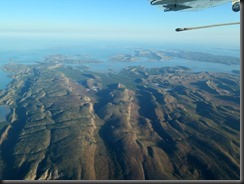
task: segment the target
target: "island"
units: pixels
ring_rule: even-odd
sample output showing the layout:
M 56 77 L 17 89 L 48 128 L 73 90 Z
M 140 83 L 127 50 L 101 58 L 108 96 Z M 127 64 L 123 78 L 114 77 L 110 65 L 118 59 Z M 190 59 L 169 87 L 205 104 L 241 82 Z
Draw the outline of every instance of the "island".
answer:
M 5 122 L 0 127 L 0 175 L 2 180 L 145 180 L 240 180 L 240 75 L 236 73 L 200 72 L 193 72 L 186 67 L 176 67 L 146 68 L 138 66 L 128 67 L 117 73 L 109 72 L 105 73 L 93 72 L 85 68 L 72 67 L 62 64 L 66 57 L 58 56 L 51 56 L 46 61 L 31 65 L 24 65 L 12 63 L 5 65 L 4 69 L 11 74 L 12 81 L 7 88 L 0 92 L 0 105 L 7 106 L 10 110 Z M 172 55 L 161 53 L 136 52 L 135 56 L 166 59 L 177 56 L 185 57 L 183 52 Z M 198 59 L 202 61 L 201 54 L 197 54 Z M 133 59 L 128 56 L 129 59 L 117 59 L 127 61 Z M 212 62 L 211 56 L 207 61 Z M 234 59 L 230 61 L 237 63 Z
M 119 54 L 111 57 L 110 59 L 111 61 L 122 62 L 134 62 L 143 60 L 152 62 L 159 61 L 166 61 L 171 60 L 177 58 L 189 60 L 198 62 L 215 63 L 223 64 L 228 65 L 240 65 L 240 58 L 231 56 L 216 55 L 207 53 L 191 51 L 180 50 L 174 49 L 176 50 L 157 50 L 149 49 L 145 50 L 142 49 L 138 50 L 134 50 L 134 54 Z

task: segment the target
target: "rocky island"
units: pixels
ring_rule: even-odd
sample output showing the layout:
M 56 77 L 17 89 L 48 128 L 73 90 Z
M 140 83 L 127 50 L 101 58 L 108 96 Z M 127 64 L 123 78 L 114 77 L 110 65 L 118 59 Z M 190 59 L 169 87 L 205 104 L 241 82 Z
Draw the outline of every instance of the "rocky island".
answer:
M 0 91 L 0 104 L 10 107 L 10 113 L 0 127 L 0 179 L 5 180 L 147 180 L 240 180 L 240 75 L 233 73 L 201 72 L 195 73 L 184 67 L 167 67 L 151 69 L 140 67 L 132 67 L 126 68 L 117 73 L 98 73 L 67 66 L 57 62 L 48 62 L 32 65 L 9 64 L 4 67 L 11 75 L 12 81 L 7 89 Z M 149 58 L 148 53 L 135 53 L 138 55 L 146 54 Z
M 142 60 L 150 61 L 150 62 L 171 60 L 175 58 L 185 59 L 188 60 L 200 62 L 212 63 L 216 63 L 228 65 L 240 65 L 240 59 L 236 57 L 230 56 L 225 56 L 206 53 L 190 51 L 180 50 L 158 50 L 148 49 L 146 50 L 135 50 L 133 54 L 119 54 L 112 57 L 111 58 L 112 61 L 123 62 L 134 62 Z

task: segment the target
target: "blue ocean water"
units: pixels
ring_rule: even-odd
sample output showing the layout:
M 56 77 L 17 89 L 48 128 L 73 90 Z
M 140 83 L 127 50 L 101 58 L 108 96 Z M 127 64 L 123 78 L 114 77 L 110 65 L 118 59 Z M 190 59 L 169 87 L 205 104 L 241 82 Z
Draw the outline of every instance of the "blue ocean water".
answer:
M 11 80 L 10 78 L 9 78 L 7 73 L 3 71 L 2 66 L 1 64 L 0 67 L 0 90 L 3 89 L 5 89 Z
M 6 120 L 7 116 L 10 112 L 10 108 L 8 106 L 4 105 L 0 105 L 0 122 L 2 122 Z
M 198 45 L 173 44 L 165 43 L 133 42 L 122 41 L 118 42 L 114 41 L 92 41 L 72 40 L 42 39 L 32 38 L 34 39 L 26 38 L 0 38 L 1 43 L 6 43 L 0 45 L 0 67 L 10 62 L 25 64 L 33 64 L 39 61 L 43 61 L 48 55 L 60 54 L 70 56 L 78 55 L 93 59 L 100 61 L 100 63 L 90 63 L 82 64 L 91 70 L 101 72 L 114 71 L 116 72 L 123 68 L 131 66 L 143 66 L 149 68 L 176 66 L 181 66 L 190 67 L 194 71 L 229 72 L 233 70 L 240 70 L 240 65 L 228 65 L 213 63 L 209 63 L 199 62 L 176 58 L 172 60 L 155 62 L 148 62 L 144 60 L 130 63 L 121 63 L 112 61 L 110 57 L 120 54 L 133 54 L 135 49 L 142 49 L 170 50 L 175 49 L 208 53 L 218 55 L 223 55 L 232 56 L 240 58 L 240 48 L 231 48 L 213 47 Z M 0 76 L 1 80 L 0 85 L 0 89 L 6 88 L 6 87 L 10 80 L 7 76 L 7 74 L 0 69 Z

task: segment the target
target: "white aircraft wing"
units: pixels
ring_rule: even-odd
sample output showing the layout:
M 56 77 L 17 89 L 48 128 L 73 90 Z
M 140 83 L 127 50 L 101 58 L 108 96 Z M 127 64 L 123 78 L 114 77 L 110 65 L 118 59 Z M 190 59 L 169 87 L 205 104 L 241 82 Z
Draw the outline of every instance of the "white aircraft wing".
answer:
M 163 7 L 165 12 L 170 11 L 195 11 L 209 8 L 222 5 L 223 4 L 230 2 L 232 2 L 232 10 L 235 12 L 239 12 L 240 10 L 240 0 L 150 0 L 152 6 L 153 5 Z M 183 31 L 197 29 L 213 27 L 230 25 L 239 24 L 241 23 L 239 22 L 235 22 L 233 23 L 217 24 L 213 25 L 203 26 L 194 27 L 180 28 L 176 28 L 176 31 Z
M 150 0 L 152 5 L 155 5 L 160 6 L 165 9 L 164 10 L 165 12 L 168 11 L 195 11 L 204 9 L 212 7 L 221 5 L 233 1 L 231 0 Z

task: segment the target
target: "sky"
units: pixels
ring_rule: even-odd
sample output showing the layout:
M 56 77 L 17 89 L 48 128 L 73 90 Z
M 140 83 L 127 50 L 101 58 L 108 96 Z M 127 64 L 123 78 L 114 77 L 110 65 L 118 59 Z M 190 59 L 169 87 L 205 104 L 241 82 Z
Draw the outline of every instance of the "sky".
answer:
M 0 40 L 10 38 L 14 39 L 21 36 L 26 38 L 35 37 L 44 37 L 77 39 L 112 40 L 144 41 L 186 44 L 202 43 L 203 44 L 228 45 L 231 47 L 240 47 L 240 25 L 198 30 L 183 32 L 175 32 L 175 28 L 180 27 L 188 27 L 230 22 L 236 22 L 240 21 L 240 13 L 233 13 L 231 7 L 231 2 L 224 5 L 195 12 L 164 12 L 163 9 L 151 5 L 149 0 L 0 0 Z

